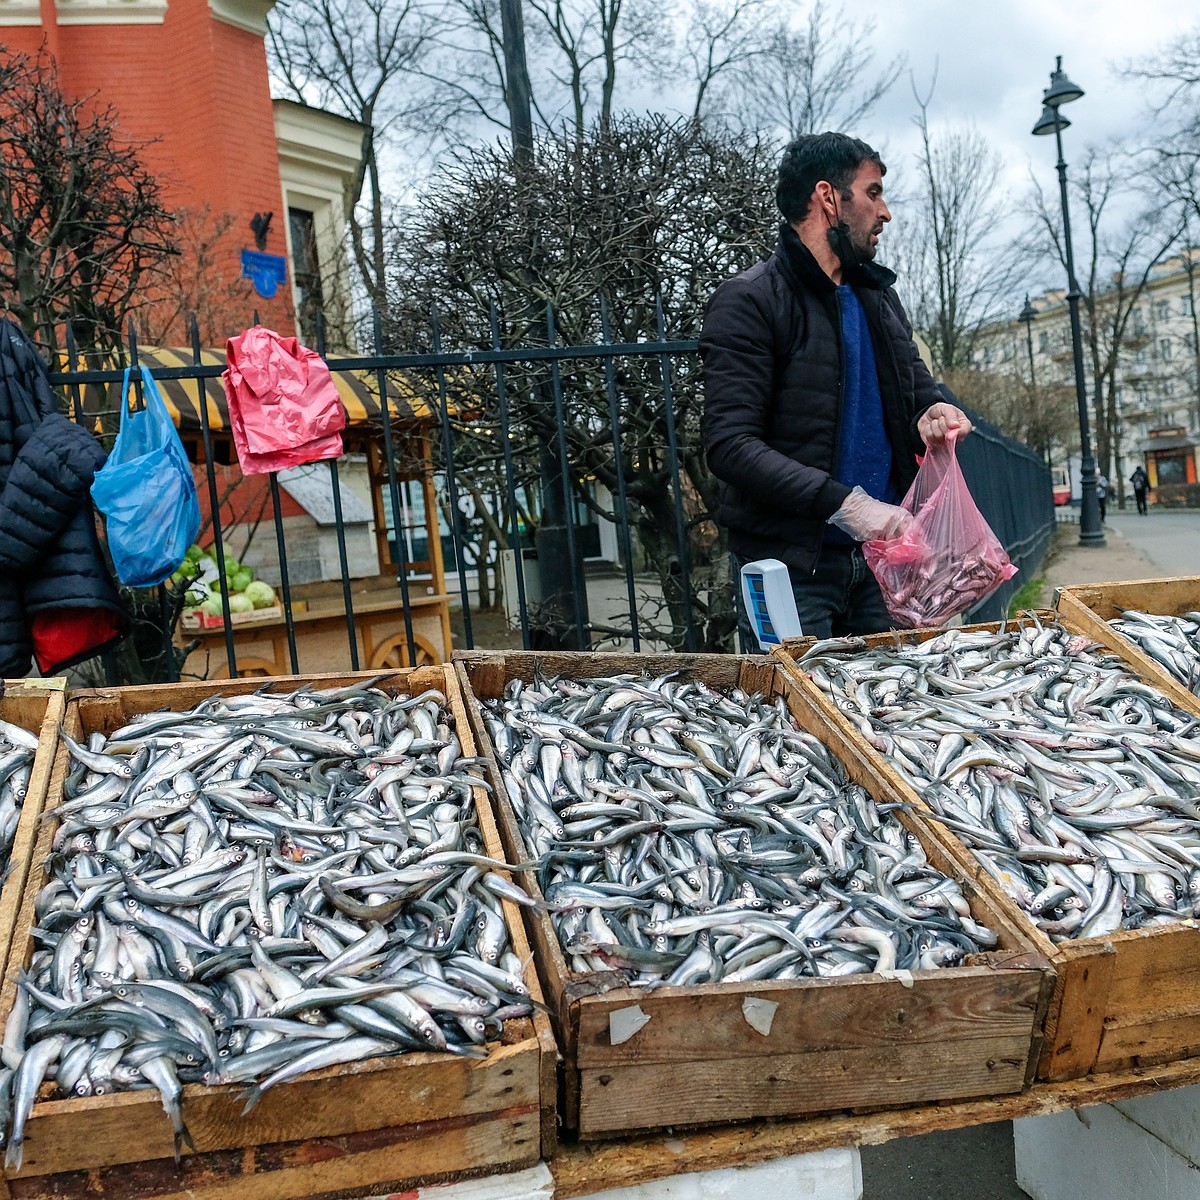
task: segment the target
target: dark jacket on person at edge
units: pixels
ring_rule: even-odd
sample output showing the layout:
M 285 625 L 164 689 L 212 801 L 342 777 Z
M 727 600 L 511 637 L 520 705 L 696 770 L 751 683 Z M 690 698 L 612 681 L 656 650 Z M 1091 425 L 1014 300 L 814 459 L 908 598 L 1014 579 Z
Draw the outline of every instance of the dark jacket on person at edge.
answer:
M 730 530 L 730 548 L 743 559 L 774 557 L 804 571 L 814 568 L 829 517 L 838 510 L 851 489 L 832 478 L 838 461 L 843 372 L 838 290 L 791 227 L 784 223 L 774 255 L 721 285 L 708 304 L 700 340 L 705 378 L 704 436 L 710 468 L 720 481 L 717 520 Z M 944 399 L 913 343 L 911 326 L 893 287 L 895 274 L 872 262 L 850 268 L 844 276 L 860 300 L 871 332 L 887 435 L 893 450 L 892 491 L 902 497 L 914 479 L 923 444 L 917 432 L 917 419 L 927 407 Z

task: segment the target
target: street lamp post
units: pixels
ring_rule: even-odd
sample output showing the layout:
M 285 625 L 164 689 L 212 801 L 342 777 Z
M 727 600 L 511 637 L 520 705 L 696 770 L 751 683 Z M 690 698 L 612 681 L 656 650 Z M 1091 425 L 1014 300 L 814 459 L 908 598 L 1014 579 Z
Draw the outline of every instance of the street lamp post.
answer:
M 1091 442 L 1085 381 L 1079 305 L 1081 295 L 1075 275 L 1068 203 L 1067 168 L 1063 155 L 1061 132 L 1071 124 L 1059 111 L 1061 105 L 1082 98 L 1084 91 L 1067 78 L 1062 69 L 1062 57 L 1058 56 L 1049 87 L 1043 93 L 1044 111 L 1031 132 L 1036 136 L 1055 135 L 1058 156 L 1057 169 L 1060 187 L 1065 257 L 1068 276 L 1068 301 L 1080 435 L 1082 501 L 1080 521 L 1080 546 L 1096 547 L 1105 546 L 1097 493 L 1097 470 Z
M 1024 306 L 1017 319 L 1025 324 L 1026 328 L 1030 378 L 1030 393 L 1031 405 L 1035 410 L 1035 419 L 1038 415 L 1036 411 L 1037 405 L 1037 395 L 1034 356 L 1032 337 L 1032 324 L 1036 316 L 1036 311 L 1032 305 L 1028 294 L 1026 294 Z M 1047 465 L 1050 465 L 1050 453 L 1049 442 L 1043 428 L 1039 433 L 1043 458 Z

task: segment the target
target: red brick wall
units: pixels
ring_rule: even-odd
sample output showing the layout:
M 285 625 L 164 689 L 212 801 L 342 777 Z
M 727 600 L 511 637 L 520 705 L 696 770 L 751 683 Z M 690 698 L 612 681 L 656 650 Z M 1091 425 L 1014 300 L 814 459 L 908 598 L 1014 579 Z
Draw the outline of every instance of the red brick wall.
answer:
M 162 25 L 59 26 L 56 31 L 59 69 L 64 91 L 112 105 L 129 136 L 140 142 L 156 140 L 142 151 L 143 162 L 160 177 L 169 207 L 232 214 L 233 226 L 222 247 L 222 270 L 235 277 L 240 274 L 240 250 L 256 248 L 249 222 L 255 212 L 274 212 L 266 252 L 286 256 L 284 211 L 263 37 L 216 20 L 205 0 L 170 0 Z M 227 330 L 229 336 L 251 323 L 255 306 L 263 323 L 286 335 L 294 332 L 288 283 L 270 301 L 253 293 L 238 327 Z M 0 28 L 0 44 L 35 54 L 46 32 L 42 27 Z

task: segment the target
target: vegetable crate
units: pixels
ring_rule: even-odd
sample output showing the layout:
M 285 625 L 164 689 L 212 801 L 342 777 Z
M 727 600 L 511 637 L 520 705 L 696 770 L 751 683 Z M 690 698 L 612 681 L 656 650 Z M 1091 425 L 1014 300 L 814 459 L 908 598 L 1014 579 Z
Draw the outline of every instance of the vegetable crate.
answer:
M 955 860 L 902 811 L 899 819 L 922 840 L 933 866 L 959 878 L 975 918 L 1000 933 L 1000 951 L 974 956 L 968 965 L 892 977 L 861 975 L 836 979 L 632 988 L 620 972 L 577 973 L 570 968 L 547 914 L 527 908 L 526 919 L 563 1052 L 563 1121 L 586 1140 L 659 1127 L 704 1124 L 1019 1092 L 1031 1077 L 1052 981 L 1047 961 L 987 894 L 973 887 Z M 799 725 L 826 741 L 826 730 L 808 719 L 796 685 L 770 659 L 716 655 L 650 655 L 457 652 L 454 657 L 478 746 L 491 747 L 478 702 L 500 695 L 510 680 L 560 675 L 576 679 L 628 672 L 652 676 L 673 670 L 717 688 L 784 696 Z M 509 854 L 527 858 L 527 850 L 495 761 L 490 766 L 500 832 Z M 879 800 L 891 798 L 858 759 L 842 756 L 851 776 Z M 765 1033 L 749 1023 L 761 1000 L 774 1015 Z M 534 896 L 542 896 L 531 874 L 520 878 Z M 643 1027 L 622 1040 L 622 1026 L 631 1020 Z
M 1125 608 L 1162 616 L 1177 616 L 1200 609 L 1200 577 L 1171 577 L 1151 580 L 1128 581 L 1062 588 L 1058 593 L 1056 607 L 1063 620 L 1124 658 L 1136 672 L 1151 682 L 1179 708 L 1200 715 L 1200 697 L 1193 693 L 1161 664 L 1110 625 L 1109 621 L 1119 617 Z
M 10 854 L 9 865 L 0 893 L 0 971 L 7 959 L 35 842 L 50 783 L 61 723 L 65 714 L 66 698 L 64 689 L 47 686 L 47 681 L 7 681 L 0 696 L 0 719 L 38 736 L 39 742 Z
M 151 1200 L 186 1196 L 206 1200 L 285 1200 L 353 1190 L 360 1194 L 410 1186 L 418 1182 L 515 1169 L 535 1164 L 554 1144 L 553 1036 L 544 1015 L 506 1021 L 503 1035 L 483 1061 L 436 1053 L 411 1053 L 316 1071 L 269 1089 L 249 1115 L 241 1116 L 240 1085 L 184 1085 L 183 1114 L 198 1149 L 175 1165 L 171 1129 L 155 1090 L 128 1091 L 84 1098 L 38 1099 L 27 1124 L 23 1167 L 0 1182 L 0 1191 L 22 1200 L 103 1195 Z M 113 732 L 136 714 L 163 709 L 184 710 L 215 694 L 245 694 L 262 687 L 263 680 L 226 681 L 77 692 L 67 706 L 65 729 L 79 741 L 94 731 Z M 465 755 L 474 754 L 471 732 L 453 670 L 440 666 L 393 671 L 385 675 L 325 675 L 272 679 L 265 691 L 290 692 L 302 684 L 333 687 L 370 679 L 392 694 L 415 694 L 433 687 L 446 696 Z M 0 1019 L 8 1019 L 20 974 L 33 950 L 30 931 L 57 820 L 41 825 L 17 916 L 13 947 L 0 994 Z M 504 856 L 482 787 L 475 792 L 480 829 L 490 856 Z M 514 951 L 528 961 L 528 945 L 514 905 L 503 902 Z M 48 793 L 52 806 L 61 796 L 69 755 L 60 747 Z M 540 996 L 532 967 L 526 972 L 533 995 Z
M 947 857 L 1053 966 L 1056 982 L 1047 1014 L 1036 1074 L 1039 1080 L 1060 1081 L 1200 1055 L 1200 926 L 1189 920 L 1145 930 L 1123 930 L 1104 936 L 1054 943 L 986 873 L 971 851 L 942 824 L 919 814 L 930 811 L 922 798 L 811 680 L 795 660 L 812 646 L 812 639 L 787 640 L 773 651 L 788 676 L 798 684 L 792 700 L 806 719 L 824 727 L 836 752 L 878 780 L 878 786 L 906 802 L 927 837 L 941 844 Z M 871 635 L 861 640 L 869 646 L 919 643 L 946 631 L 939 628 Z M 1043 612 L 1036 616 L 1060 620 L 1071 632 L 1086 633 L 1065 613 Z M 961 627 L 965 631 L 999 629 L 1000 622 Z

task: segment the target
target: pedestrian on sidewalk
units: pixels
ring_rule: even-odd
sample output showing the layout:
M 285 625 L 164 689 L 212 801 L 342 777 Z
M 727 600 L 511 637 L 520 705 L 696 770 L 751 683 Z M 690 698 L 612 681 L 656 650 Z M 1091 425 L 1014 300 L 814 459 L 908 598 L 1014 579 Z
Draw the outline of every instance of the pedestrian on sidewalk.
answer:
M 1147 495 L 1149 483 L 1148 476 L 1144 468 L 1140 464 L 1135 470 L 1130 479 L 1134 492 L 1137 510 L 1140 515 L 1147 515 L 1148 510 Z
M 1106 518 L 1106 502 L 1108 486 L 1108 479 L 1102 474 L 1098 474 L 1096 484 L 1096 491 L 1099 508 L 1101 523 L 1105 522 Z

